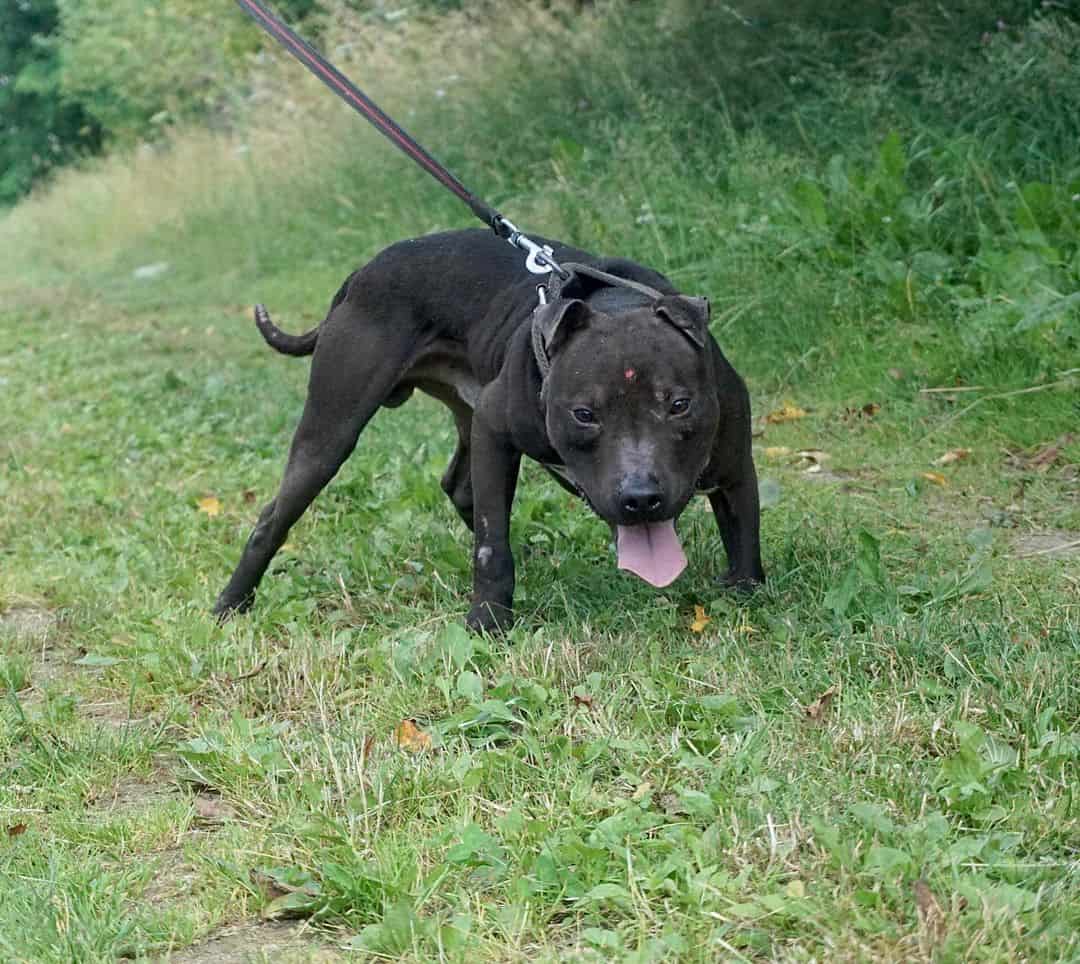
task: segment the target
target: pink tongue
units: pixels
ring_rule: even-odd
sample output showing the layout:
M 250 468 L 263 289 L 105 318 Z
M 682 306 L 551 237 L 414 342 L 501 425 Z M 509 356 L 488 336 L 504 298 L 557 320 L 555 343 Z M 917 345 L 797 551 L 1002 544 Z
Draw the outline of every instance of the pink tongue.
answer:
M 687 566 L 687 560 L 675 530 L 673 519 L 663 522 L 617 527 L 616 546 L 618 568 L 630 571 L 655 587 L 662 588 L 674 581 Z

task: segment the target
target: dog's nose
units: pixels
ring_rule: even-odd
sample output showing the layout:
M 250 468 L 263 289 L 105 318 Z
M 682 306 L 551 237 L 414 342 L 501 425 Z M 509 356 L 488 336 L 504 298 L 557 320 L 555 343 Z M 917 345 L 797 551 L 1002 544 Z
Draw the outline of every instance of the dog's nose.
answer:
M 618 505 L 626 523 L 630 524 L 647 521 L 656 521 L 660 518 L 665 501 L 658 481 L 653 476 L 635 474 L 624 478 L 620 484 L 618 491 Z

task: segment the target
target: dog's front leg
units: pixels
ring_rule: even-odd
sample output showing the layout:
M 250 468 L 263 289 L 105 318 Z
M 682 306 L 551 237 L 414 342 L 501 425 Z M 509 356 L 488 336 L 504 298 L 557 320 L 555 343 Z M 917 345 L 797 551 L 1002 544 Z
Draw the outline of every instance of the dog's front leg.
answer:
M 708 495 L 728 558 L 728 571 L 723 579 L 725 583 L 737 589 L 749 590 L 763 583 L 765 579 L 760 553 L 760 511 L 756 474 L 751 463 L 735 484 L 718 488 Z
M 471 437 L 471 469 L 474 505 L 474 589 L 472 605 L 465 624 L 475 631 L 502 631 L 508 629 L 513 620 L 512 603 L 515 582 L 514 564 L 509 541 L 510 512 L 517 481 L 521 455 L 505 431 L 497 427 L 503 421 L 495 405 L 484 405 L 482 399 L 473 418 Z

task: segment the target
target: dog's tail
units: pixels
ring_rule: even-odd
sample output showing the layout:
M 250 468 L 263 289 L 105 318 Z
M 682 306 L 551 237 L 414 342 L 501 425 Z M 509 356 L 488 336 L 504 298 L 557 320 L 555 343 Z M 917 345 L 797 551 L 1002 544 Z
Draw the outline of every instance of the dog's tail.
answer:
M 317 327 L 301 335 L 291 335 L 278 328 L 272 321 L 264 305 L 258 304 L 254 310 L 254 319 L 260 333 L 268 345 L 280 353 L 292 356 L 304 356 L 311 355 L 314 351 L 318 336 L 319 328 Z

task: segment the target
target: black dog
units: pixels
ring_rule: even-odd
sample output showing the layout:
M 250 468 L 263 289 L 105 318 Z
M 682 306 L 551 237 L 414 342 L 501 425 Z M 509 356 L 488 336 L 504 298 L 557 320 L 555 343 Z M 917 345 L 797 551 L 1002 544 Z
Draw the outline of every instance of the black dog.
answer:
M 380 407 L 397 407 L 418 387 L 450 408 L 458 430 L 458 445 L 441 484 L 467 526 L 475 532 L 473 601 L 466 623 L 474 629 L 503 629 L 511 623 L 514 569 L 509 540 L 510 513 L 522 453 L 540 462 L 613 527 L 619 566 L 658 586 L 668 585 L 687 564 L 673 524 L 695 493 L 708 494 L 728 557 L 727 583 L 748 588 L 765 580 L 760 558 L 758 492 L 752 456 L 748 392 L 708 331 L 708 301 L 680 295 L 662 275 L 627 260 L 602 258 L 553 242 L 554 256 L 571 270 L 568 278 L 553 286 L 547 303 L 538 304 L 537 277 L 526 273 L 521 254 L 490 232 L 466 229 L 394 244 L 350 276 L 335 296 L 324 323 L 302 336 L 289 336 L 274 326 L 260 306 L 255 321 L 268 344 L 286 355 L 314 355 L 307 398 L 278 496 L 266 506 L 214 611 L 221 618 L 250 606 L 257 585 L 288 531 L 352 452 L 361 431 Z

